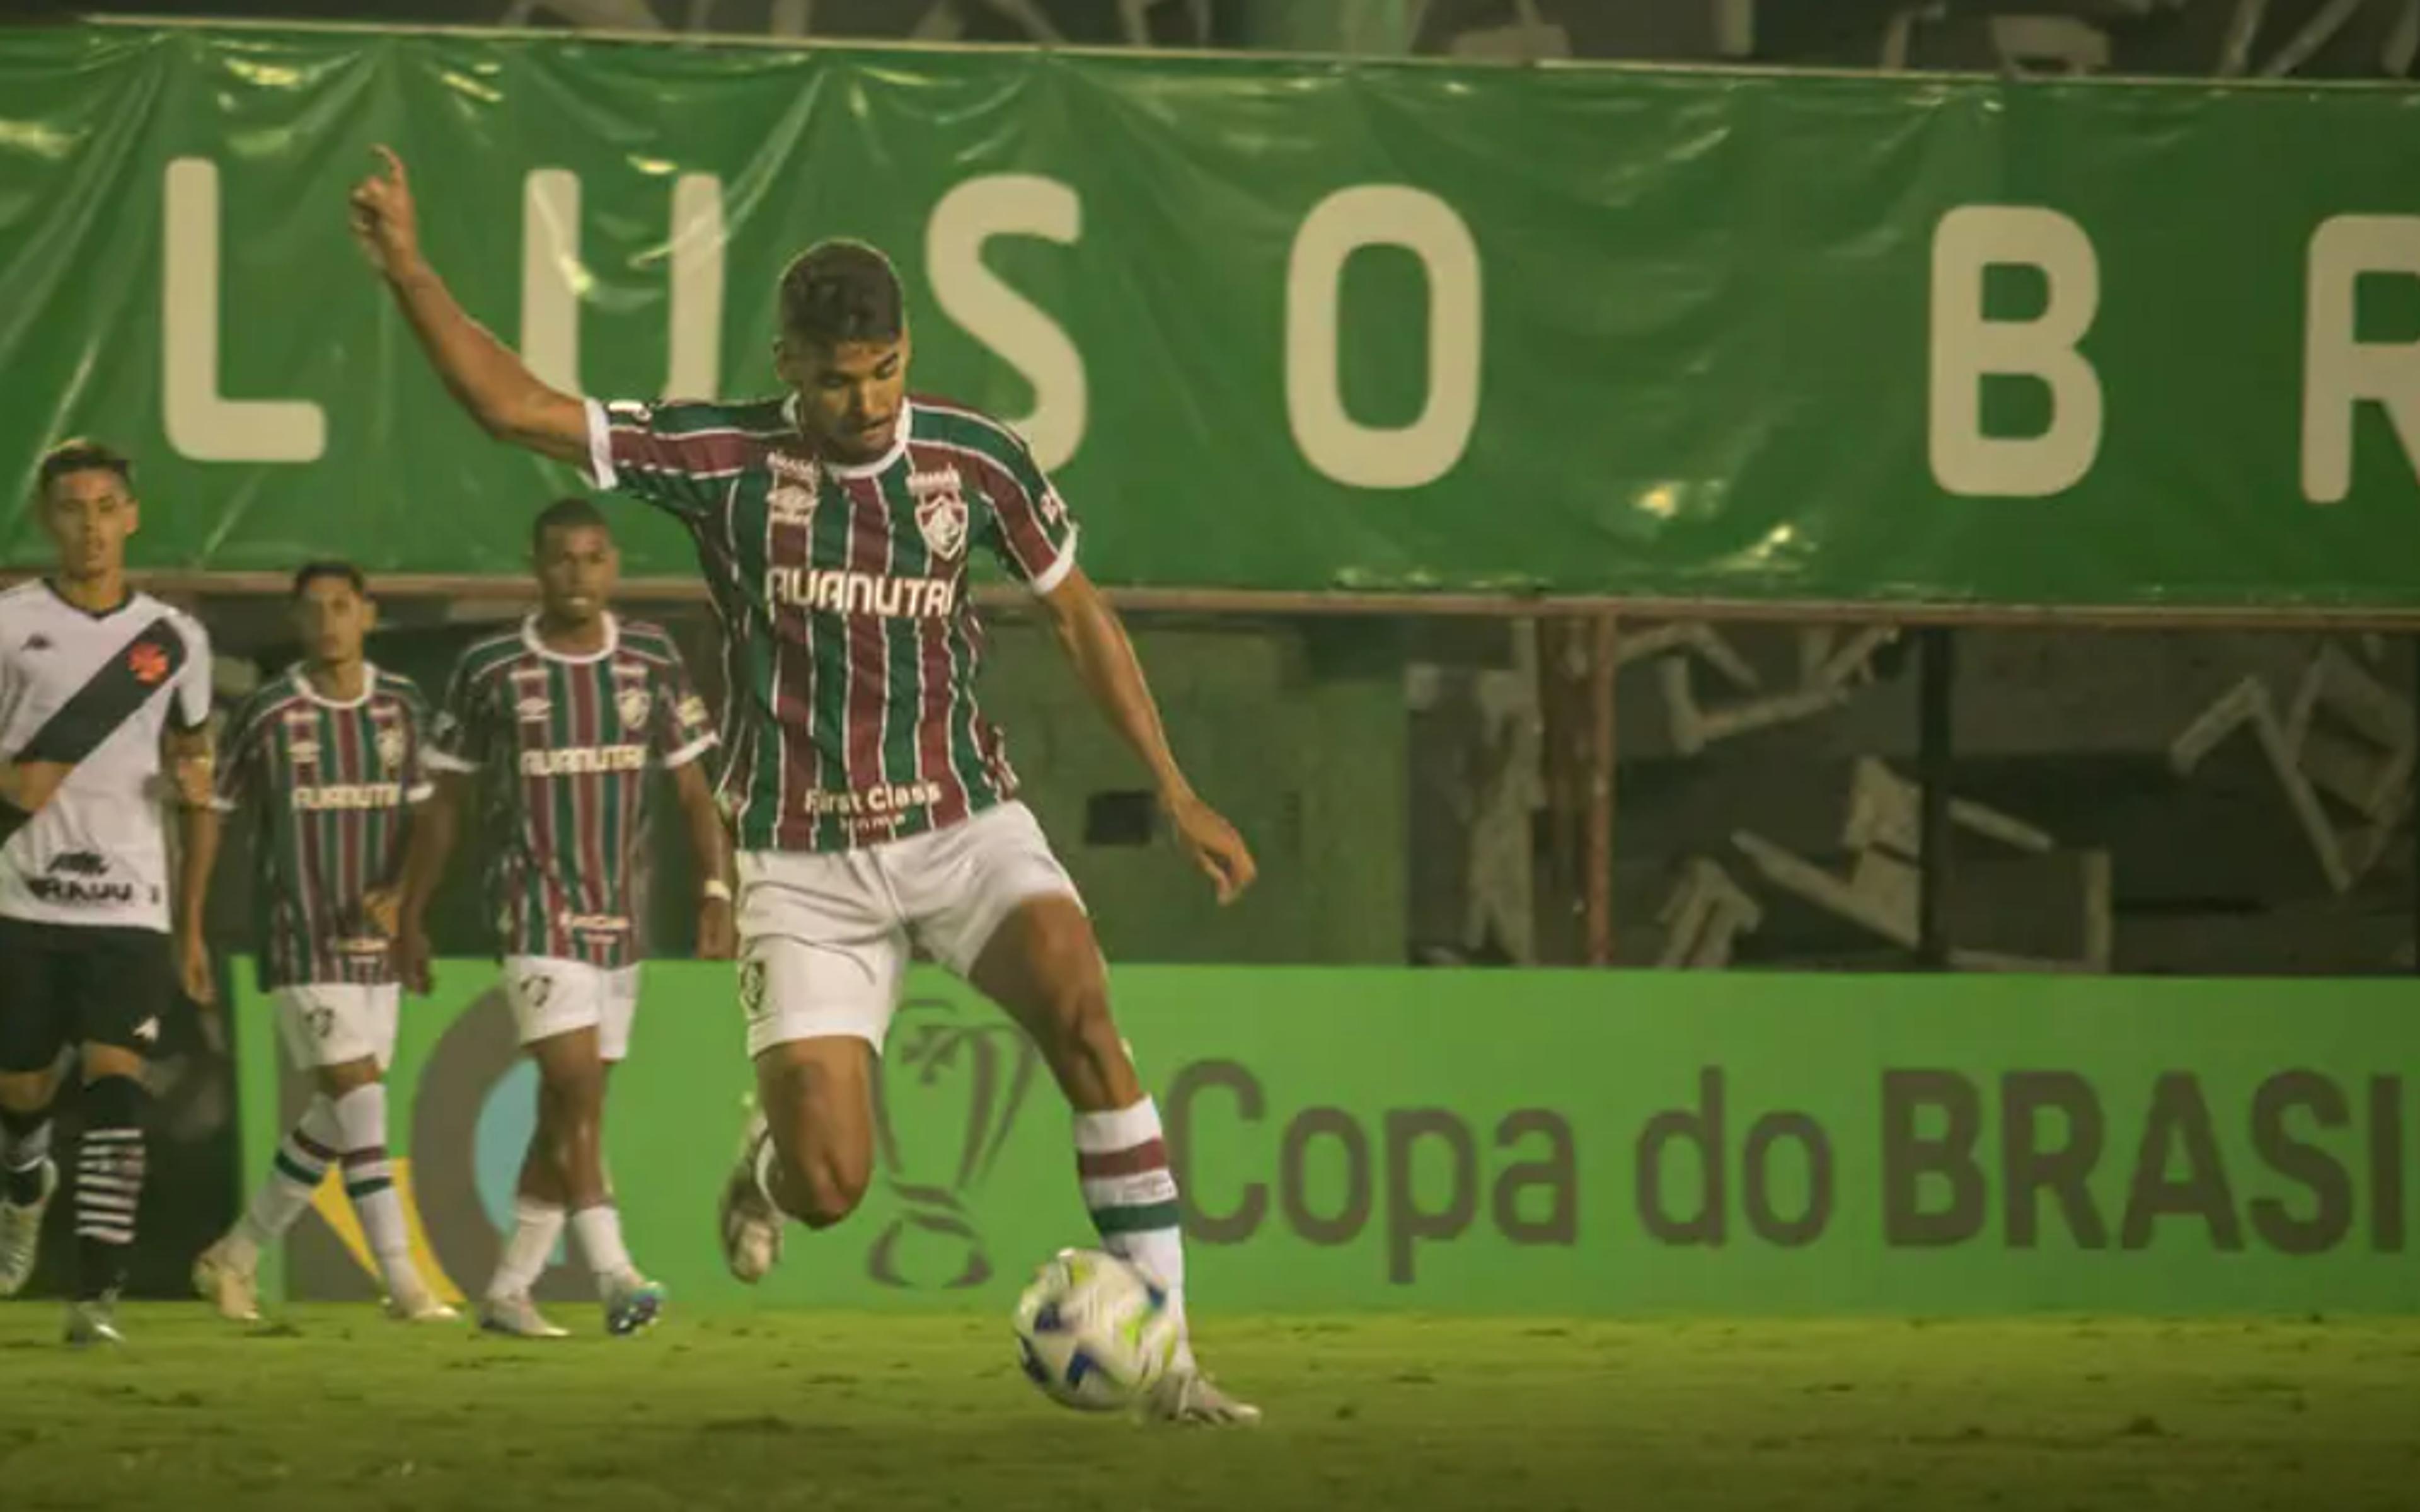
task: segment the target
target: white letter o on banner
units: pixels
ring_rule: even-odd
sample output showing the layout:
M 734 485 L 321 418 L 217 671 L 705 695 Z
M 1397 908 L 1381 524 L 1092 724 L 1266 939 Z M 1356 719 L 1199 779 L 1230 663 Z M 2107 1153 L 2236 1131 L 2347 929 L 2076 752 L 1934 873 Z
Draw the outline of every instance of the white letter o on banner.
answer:
M 1307 216 L 1293 247 L 1287 285 L 1286 387 L 1291 429 L 1304 455 L 1315 469 L 1339 483 L 1364 488 L 1413 488 L 1435 482 L 1460 461 L 1475 425 L 1480 397 L 1481 283 L 1478 251 L 1467 227 L 1454 209 L 1431 193 L 1401 186 L 1363 185 L 1338 191 Z M 1426 397 L 1419 418 L 1404 427 L 1364 426 L 1346 412 L 1341 392 L 1339 359 L 1340 290 L 1343 267 L 1354 252 L 1368 246 L 1397 246 L 1415 254 L 1424 268 L 1429 296 Z

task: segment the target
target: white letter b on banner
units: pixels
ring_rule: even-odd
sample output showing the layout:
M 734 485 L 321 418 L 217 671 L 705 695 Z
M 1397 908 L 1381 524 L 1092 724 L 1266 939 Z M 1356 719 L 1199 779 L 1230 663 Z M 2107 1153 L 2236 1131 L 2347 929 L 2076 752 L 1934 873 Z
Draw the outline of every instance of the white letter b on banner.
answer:
M 2074 221 L 2053 210 L 2024 207 L 1968 206 L 1945 214 L 1933 237 L 1931 288 L 1929 455 L 1934 479 L 1947 492 L 1967 496 L 2045 497 L 2069 489 L 2091 471 L 2103 431 L 2103 396 L 2098 374 L 2076 347 L 2096 316 L 2101 280 L 2090 239 Z M 1994 375 L 2039 378 L 2051 392 L 2051 420 L 2040 435 L 2014 438 L 1987 436 L 1981 424 L 1982 379 Z M 2014 265 L 2040 269 L 2048 289 L 2041 315 L 2027 320 L 1992 320 L 1984 312 L 1985 274 L 1991 267 Z

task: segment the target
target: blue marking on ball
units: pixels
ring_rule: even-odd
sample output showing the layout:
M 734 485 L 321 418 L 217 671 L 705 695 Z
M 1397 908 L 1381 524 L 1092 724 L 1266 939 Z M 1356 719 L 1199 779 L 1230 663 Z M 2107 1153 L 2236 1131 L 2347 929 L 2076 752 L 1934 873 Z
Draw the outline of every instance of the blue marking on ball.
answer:
M 1022 1369 L 1029 1379 L 1040 1385 L 1047 1385 L 1048 1381 L 1048 1371 L 1028 1341 L 1021 1337 L 1017 1340 Z

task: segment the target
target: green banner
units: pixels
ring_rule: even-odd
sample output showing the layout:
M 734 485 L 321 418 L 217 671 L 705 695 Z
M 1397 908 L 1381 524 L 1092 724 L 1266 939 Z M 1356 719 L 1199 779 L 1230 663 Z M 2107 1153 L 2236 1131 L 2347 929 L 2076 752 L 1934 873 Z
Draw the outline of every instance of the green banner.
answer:
M 1184 1194 L 1193 1285 L 1202 1311 L 1414 1308 L 1488 1312 L 2411 1311 L 2420 1306 L 2413 1228 L 2420 1167 L 2420 1036 L 2407 983 L 1140 967 L 1114 973 L 1119 1013 L 1161 1106 Z M 879 1172 L 862 1211 L 833 1231 L 796 1232 L 764 1299 L 796 1306 L 1003 1308 L 1032 1267 L 1061 1246 L 1092 1242 L 1076 1192 L 1065 1109 L 1021 1036 L 951 978 L 915 976 L 879 1076 Z M 722 1274 L 712 1218 L 751 1082 L 728 966 L 651 965 L 631 1061 L 615 1076 L 607 1143 L 633 1253 L 686 1304 L 722 1304 L 752 1295 Z M 447 963 L 435 998 L 408 1007 L 394 1094 L 395 1137 L 434 1258 L 456 1287 L 476 1292 L 493 1263 L 529 1122 L 532 1087 L 489 965 Z M 238 1002 L 247 1057 L 243 1105 L 256 1180 L 279 1133 L 265 1001 Z M 294 1242 L 293 1289 L 308 1296 L 365 1296 L 368 1273 L 313 1219 Z M 559 1267 L 542 1295 L 579 1295 L 582 1279 Z
M 416 166 L 430 252 L 466 301 L 553 381 L 608 397 L 765 391 L 776 272 L 807 241 L 853 233 L 896 252 L 912 283 L 921 384 L 1018 419 L 1086 521 L 1089 564 L 1111 584 L 2135 606 L 2420 607 L 2420 180 L 2410 172 L 2404 89 L 1961 81 L 1065 54 L 649 45 L 551 38 L 101 28 L 0 32 L 0 477 L 24 479 L 42 442 L 70 429 L 118 437 L 145 462 L 148 564 L 254 570 L 341 551 L 381 570 L 518 572 L 526 506 L 571 486 L 570 474 L 489 444 L 448 403 L 347 239 L 342 205 L 374 142 L 395 143 Z M 658 520 L 633 529 L 632 571 L 690 572 L 688 543 Z M 6 559 L 40 554 L 21 506 Z

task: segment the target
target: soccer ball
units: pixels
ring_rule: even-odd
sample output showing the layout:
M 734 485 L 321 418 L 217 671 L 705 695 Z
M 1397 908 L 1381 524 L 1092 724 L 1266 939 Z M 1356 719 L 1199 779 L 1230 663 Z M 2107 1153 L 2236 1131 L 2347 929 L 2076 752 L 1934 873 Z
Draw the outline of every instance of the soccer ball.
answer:
M 1129 1262 L 1100 1251 L 1064 1250 L 1041 1268 L 1019 1300 L 1013 1321 L 1023 1371 L 1046 1396 L 1064 1406 L 1086 1411 L 1117 1411 L 1136 1404 L 1165 1375 L 1178 1344 L 1177 1323 L 1169 1309 L 1167 1293 Z

